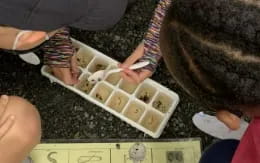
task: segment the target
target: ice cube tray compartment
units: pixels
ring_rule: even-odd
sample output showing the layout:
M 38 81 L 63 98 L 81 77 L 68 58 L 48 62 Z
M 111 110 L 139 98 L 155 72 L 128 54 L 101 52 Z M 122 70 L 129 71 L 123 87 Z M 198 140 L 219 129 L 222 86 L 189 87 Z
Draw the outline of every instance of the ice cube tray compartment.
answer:
M 160 94 L 159 92 L 155 98 L 152 103 L 152 107 L 161 112 L 164 113 L 168 112 L 174 101 L 170 96 L 164 93 L 160 92 Z
M 104 59 L 99 57 L 95 58 L 94 58 L 92 62 L 90 64 L 88 68 L 88 72 L 93 73 L 100 70 L 104 70 L 108 68 L 109 63 Z
M 155 111 L 150 110 L 148 111 L 147 111 L 141 122 L 141 125 L 147 129 L 153 132 L 156 132 L 161 123 L 162 123 L 163 117 L 162 115 L 155 112 Z
M 102 82 L 98 83 L 93 92 L 92 94 L 91 92 L 91 97 L 92 97 L 100 102 L 104 104 L 112 93 L 113 89 L 113 88 L 106 84 Z
M 121 113 L 122 112 L 124 107 L 125 107 L 129 100 L 129 97 L 125 94 L 123 92 L 117 91 L 115 92 L 114 93 L 110 99 L 107 106 L 112 109 L 118 112 L 119 113 Z
M 127 81 L 122 79 L 120 83 L 119 84 L 119 88 L 123 90 L 124 91 L 129 94 L 133 94 L 137 88 L 139 84 L 136 84 L 130 83 Z
M 125 114 L 123 115 L 135 122 L 139 122 L 138 121 L 141 117 L 143 114 L 145 110 L 145 106 L 139 102 L 135 101 L 131 101 L 133 102 L 130 102 L 123 114 Z
M 113 73 L 109 75 L 105 78 L 106 81 L 113 85 L 117 85 L 121 78 L 120 73 L 120 72 L 116 73 Z M 109 70 L 117 68 L 116 66 L 111 66 L 107 69 Z
M 79 48 L 76 53 L 76 57 L 78 66 L 83 67 L 81 68 L 86 68 L 90 62 L 91 62 L 94 57 L 94 55 L 95 54 L 91 53 L 91 51 L 86 48 L 82 47 L 83 48 Z
M 149 84 L 145 83 L 142 83 L 144 84 L 140 87 L 139 88 L 137 91 L 136 97 L 140 100 L 148 104 L 149 104 L 152 99 L 154 96 L 156 92 L 156 88 L 154 87 Z
M 143 82 L 139 84 L 132 84 L 122 79 L 119 73 L 115 73 L 108 76 L 101 82 L 94 84 L 90 84 L 87 79 L 93 73 L 102 69 L 112 69 L 117 68 L 118 62 L 112 59 L 98 51 L 72 38 L 73 44 L 77 50 L 76 57 L 77 55 L 77 61 L 83 72 L 79 78 L 80 82 L 72 87 L 67 85 L 52 75 L 50 68 L 47 66 L 43 66 L 41 70 L 42 74 L 50 79 L 51 81 L 56 82 L 65 87 L 78 94 L 82 97 L 92 102 L 138 129 L 148 134 L 154 138 L 158 138 L 161 134 L 169 119 L 179 102 L 179 98 L 176 93 L 150 79 L 147 79 Z
M 95 84 L 90 83 L 88 80 L 89 75 L 87 74 L 85 74 L 78 79 L 80 80 L 78 84 L 75 85 L 75 88 L 87 94 L 89 94 L 93 88 L 94 88 Z

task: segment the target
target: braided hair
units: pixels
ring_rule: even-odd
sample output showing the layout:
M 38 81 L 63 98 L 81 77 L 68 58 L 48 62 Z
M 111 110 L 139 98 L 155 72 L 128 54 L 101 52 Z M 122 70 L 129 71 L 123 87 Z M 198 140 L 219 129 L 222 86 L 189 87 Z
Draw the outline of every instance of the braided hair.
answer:
M 167 66 L 170 71 L 178 83 L 191 95 L 203 103 L 215 108 L 225 107 L 230 108 L 241 105 L 253 105 L 260 104 L 260 0 L 174 0 L 166 15 L 161 29 L 160 38 L 160 47 Z

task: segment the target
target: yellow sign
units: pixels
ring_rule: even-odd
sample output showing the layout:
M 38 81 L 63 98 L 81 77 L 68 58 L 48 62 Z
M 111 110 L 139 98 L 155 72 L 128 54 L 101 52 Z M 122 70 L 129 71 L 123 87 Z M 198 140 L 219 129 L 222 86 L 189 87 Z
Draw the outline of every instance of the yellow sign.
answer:
M 62 144 L 40 144 L 32 151 L 30 155 L 34 162 L 35 163 L 134 163 L 194 163 L 198 163 L 201 154 L 200 141 L 198 140 L 188 140 L 183 141 L 157 142 L 138 142 L 139 144 L 143 144 L 146 150 L 144 160 L 135 162 L 129 156 L 129 150 L 136 142 L 104 143 L 84 143 Z

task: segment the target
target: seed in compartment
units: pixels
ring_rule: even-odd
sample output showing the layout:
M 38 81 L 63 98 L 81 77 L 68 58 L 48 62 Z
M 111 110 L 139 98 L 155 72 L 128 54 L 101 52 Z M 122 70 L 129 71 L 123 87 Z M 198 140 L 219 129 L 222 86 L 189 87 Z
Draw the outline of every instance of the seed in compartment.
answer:
M 106 69 L 107 66 L 102 64 L 96 64 L 95 67 L 95 71 L 103 70 Z
M 127 109 L 127 110 L 124 114 L 125 116 L 132 120 L 136 122 L 139 120 L 143 113 L 145 109 L 144 108 L 142 105 L 135 103 L 131 103 Z
M 97 71 L 106 69 L 108 67 L 108 63 L 107 63 L 104 61 L 98 58 L 99 59 L 95 59 L 93 63 L 92 61 L 90 68 L 89 66 L 89 72 L 93 73 Z
M 158 110 L 162 112 L 162 113 L 166 113 L 169 109 L 169 108 L 172 104 L 173 100 L 168 96 L 165 95 L 161 93 L 161 94 L 158 95 L 152 104 L 153 107 Z
M 100 84 L 96 90 L 95 91 L 93 95 L 91 96 L 93 97 L 102 103 L 105 103 L 109 96 L 112 92 L 112 88 L 109 87 L 104 84 Z
M 92 84 L 86 79 L 88 78 L 84 78 L 84 79 L 80 81 L 80 83 L 75 87 L 82 91 L 88 94 L 89 94 L 91 90 L 92 90 L 95 85 L 96 84 Z
M 151 96 L 150 96 L 149 92 L 143 91 L 139 96 L 138 98 L 146 103 L 149 103 L 150 99 Z
M 147 85 L 143 85 L 145 86 L 142 86 L 139 90 L 137 94 L 137 98 L 141 100 L 146 103 L 149 103 L 152 98 L 154 95 L 156 91 L 153 87 Z
M 134 84 L 127 82 L 129 81 L 123 80 L 119 87 L 120 88 L 126 92 L 130 94 L 132 94 L 136 89 L 138 85 L 139 84 Z
M 93 58 L 93 55 L 91 54 L 90 53 L 87 49 L 83 48 L 80 48 L 82 49 L 79 49 L 76 55 L 77 62 L 78 66 L 82 67 L 83 68 L 87 67 L 87 66 Z
M 141 125 L 148 129 L 149 130 L 153 132 L 157 132 L 156 131 L 161 123 L 162 121 L 162 116 L 161 116 L 158 114 L 152 111 L 148 111 L 146 115 L 145 114 L 143 121 L 142 119 Z
M 114 110 L 118 112 L 121 112 L 124 107 L 128 101 L 130 99 L 127 96 L 119 92 L 118 92 L 114 94 L 109 103 L 108 106 Z

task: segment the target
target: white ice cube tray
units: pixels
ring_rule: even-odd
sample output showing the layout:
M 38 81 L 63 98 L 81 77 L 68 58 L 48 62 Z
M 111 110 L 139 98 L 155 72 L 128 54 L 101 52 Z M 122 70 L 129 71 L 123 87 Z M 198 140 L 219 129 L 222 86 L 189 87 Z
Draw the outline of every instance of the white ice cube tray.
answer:
M 136 85 L 127 82 L 121 78 L 119 73 L 112 74 L 102 81 L 94 85 L 88 84 L 87 77 L 94 72 L 100 69 L 111 69 L 117 67 L 118 62 L 96 50 L 74 39 L 72 39 L 74 46 L 78 49 L 77 54 L 77 58 L 78 64 L 84 72 L 80 77 L 80 81 L 77 85 L 73 86 L 66 85 L 54 76 L 53 75 L 48 66 L 42 66 L 41 72 L 43 75 L 50 79 L 51 82 L 56 82 L 99 106 L 136 128 L 153 137 L 154 138 L 158 138 L 161 134 L 169 119 L 179 102 L 179 97 L 176 93 L 152 80 L 148 79 L 141 83 Z

